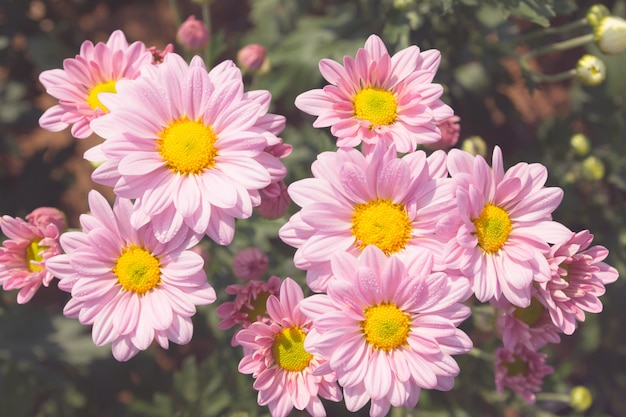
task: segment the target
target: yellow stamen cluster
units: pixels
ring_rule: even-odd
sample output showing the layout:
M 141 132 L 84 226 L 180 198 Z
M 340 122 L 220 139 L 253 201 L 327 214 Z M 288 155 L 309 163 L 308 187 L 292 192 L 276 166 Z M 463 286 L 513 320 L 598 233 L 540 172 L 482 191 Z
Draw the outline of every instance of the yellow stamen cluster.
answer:
M 375 245 L 387 255 L 391 255 L 405 248 L 410 239 L 412 228 L 410 220 L 405 207 L 403 204 L 395 204 L 389 199 L 377 199 L 366 203 L 354 205 L 351 232 L 355 239 L 355 244 L 362 251 L 367 245 Z
M 118 283 L 126 290 L 142 295 L 159 285 L 161 281 L 160 261 L 145 249 L 137 246 L 131 245 L 123 250 L 112 271 L 118 277 Z
M 97 95 L 104 92 L 109 93 L 116 93 L 116 80 L 104 82 L 98 84 L 91 89 L 88 95 L 87 101 L 90 107 L 95 110 L 95 109 L 99 108 L 106 113 L 109 112 L 108 108 L 102 104 Z
M 215 144 L 217 138 L 211 126 L 208 126 L 199 121 L 191 121 L 186 116 L 171 123 L 160 132 L 157 142 L 157 149 L 169 169 L 174 172 L 184 175 L 200 174 L 206 169 L 214 168 L 217 151 Z
M 381 349 L 385 351 L 389 351 L 406 345 L 408 336 L 410 329 L 410 316 L 401 310 L 393 303 L 382 303 L 377 305 L 364 308 L 365 320 L 360 323 L 362 329 L 365 336 L 366 341 L 376 349 Z
M 368 121 L 372 124 L 368 128 L 373 129 L 378 126 L 385 126 L 393 124 L 396 120 L 397 116 L 397 104 L 395 96 L 392 92 L 379 88 L 368 87 L 358 92 L 354 98 L 353 103 L 355 115 L 359 119 Z
M 480 215 L 477 219 L 472 219 L 475 226 L 478 245 L 484 252 L 492 254 L 500 250 L 505 244 L 512 229 L 512 223 L 507 212 L 500 207 L 490 204 L 486 204 L 483 209 Z
M 304 349 L 304 343 L 306 335 L 299 326 L 293 326 L 285 329 L 275 335 L 274 341 L 272 347 L 272 353 L 275 361 L 283 370 L 295 372 L 301 371 L 308 366 L 313 356 Z

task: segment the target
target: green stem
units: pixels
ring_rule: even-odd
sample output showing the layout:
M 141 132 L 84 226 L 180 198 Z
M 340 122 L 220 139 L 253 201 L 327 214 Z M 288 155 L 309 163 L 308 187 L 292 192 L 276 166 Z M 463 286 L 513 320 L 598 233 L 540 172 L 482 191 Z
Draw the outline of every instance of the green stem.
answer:
M 204 23 L 208 30 L 210 37 L 209 41 L 204 48 L 204 58 L 205 64 L 207 68 L 211 68 L 212 66 L 211 48 L 212 40 L 212 30 L 210 8 L 210 2 L 204 2 L 201 7 L 202 11 L 202 19 Z
M 177 28 L 179 28 L 182 23 L 179 11 L 177 5 L 176 0 L 169 0 L 169 4 L 173 14 L 176 27 Z
M 516 44 L 528 43 L 542 37 L 565 33 L 571 30 L 588 25 L 587 18 L 582 18 L 563 25 L 554 27 L 554 26 L 543 29 L 537 30 L 521 36 L 514 40 Z
M 471 356 L 473 356 L 477 358 L 482 359 L 489 362 L 493 362 L 495 358 L 493 354 L 479 349 L 474 347 L 467 353 Z
M 570 396 L 569 394 L 561 393 L 551 393 L 541 392 L 536 394 L 536 400 L 541 401 L 556 401 L 563 402 L 569 404 L 571 400 Z

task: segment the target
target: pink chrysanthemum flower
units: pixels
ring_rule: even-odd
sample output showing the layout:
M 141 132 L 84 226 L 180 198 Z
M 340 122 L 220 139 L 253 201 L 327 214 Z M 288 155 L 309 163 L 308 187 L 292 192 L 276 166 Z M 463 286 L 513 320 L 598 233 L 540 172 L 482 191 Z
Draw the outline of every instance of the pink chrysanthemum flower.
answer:
M 338 253 L 332 260 L 332 270 L 338 279 L 330 280 L 327 294 L 315 294 L 301 302 L 301 310 L 314 321 L 304 345 L 306 351 L 328 357 L 328 367 L 336 372 L 339 384 L 343 387 L 346 406 L 351 411 L 359 410 L 371 399 L 370 417 L 385 416 L 392 406 L 415 407 L 422 389 L 450 390 L 460 369 L 451 355 L 467 353 L 472 347 L 472 341 L 457 326 L 470 315 L 470 309 L 461 303 L 468 298 L 469 282 L 464 278 L 453 279 L 442 272 L 432 272 L 433 260 L 428 252 L 415 257 L 405 265 L 399 258 L 387 258 L 376 246 L 367 246 L 358 258 L 348 253 Z
M 533 279 L 546 282 L 551 274 L 544 254 L 549 248 L 548 243 L 554 243 L 570 237 L 572 232 L 558 222 L 552 221 L 551 214 L 561 201 L 563 193 L 559 187 L 544 187 L 547 176 L 547 169 L 541 164 L 519 163 L 504 172 L 501 149 L 497 146 L 493 152 L 492 169 L 481 156 L 474 156 L 461 150 L 453 149 L 448 153 L 448 168 L 451 176 L 456 182 L 456 197 L 459 214 L 455 237 L 445 247 L 445 260 L 450 268 L 459 269 L 462 274 L 471 278 L 476 297 L 483 302 L 494 298 L 498 300 L 502 295 L 514 305 L 524 307 L 529 306 Z
M 434 143 L 427 145 L 428 149 L 448 149 L 452 147 L 457 144 L 459 138 L 460 132 L 460 117 L 456 116 L 456 115 L 442 121 L 435 123 L 440 130 L 441 134 L 441 139 Z
M 278 296 L 280 291 L 281 281 L 279 277 L 275 276 L 271 276 L 268 281 L 252 280 L 244 284 L 234 284 L 228 285 L 225 289 L 226 293 L 235 296 L 234 300 L 225 302 L 218 306 L 216 310 L 217 315 L 222 319 L 218 324 L 219 329 L 228 329 L 238 325 L 242 328 L 247 328 L 253 323 L 259 321 L 265 321 L 269 318 L 266 309 L 266 303 L 268 298 L 273 295 Z M 235 333 L 232 338 L 231 343 L 233 347 L 238 345 L 236 338 L 237 333 Z
M 453 236 L 440 235 L 437 230 L 437 222 L 454 207 L 452 183 L 445 170 L 445 155 L 441 150 L 427 158 L 423 151 L 412 152 L 399 159 L 393 144 L 389 149 L 380 142 L 371 154 L 365 156 L 355 149 L 346 148 L 320 154 L 312 166 L 313 177 L 292 183 L 288 189 L 291 197 L 303 209 L 291 218 L 279 231 L 280 238 L 288 244 L 298 248 L 293 260 L 296 266 L 307 271 L 307 283 L 313 291 L 323 292 L 331 275 L 329 258 L 336 252 L 349 252 L 355 255 L 372 244 L 389 256 L 398 256 L 407 259 L 422 251 L 430 251 L 440 261 L 445 239 Z
M 109 109 L 99 100 L 99 94 L 104 92 L 116 93 L 117 81 L 124 79 L 133 79 L 139 76 L 141 66 L 152 63 L 152 55 L 143 43 L 138 41 L 129 45 L 122 31 L 116 30 L 111 35 L 106 43 L 99 42 L 94 46 L 91 41 L 85 41 L 81 46 L 80 53 L 74 58 L 64 59 L 63 68 L 44 71 L 38 77 L 48 93 L 59 100 L 59 104 L 48 109 L 38 120 L 42 128 L 52 131 L 60 131 L 72 125 L 71 132 L 74 137 L 82 139 L 91 135 L 90 121 L 106 113 Z
M 251 248 L 246 248 L 240 251 L 234 256 L 232 268 L 233 268 L 233 274 L 238 278 L 246 280 L 257 280 L 263 277 L 263 275 L 267 272 L 269 260 L 266 254 L 260 249 L 256 247 L 249 247 Z
M 343 65 L 329 59 L 322 59 L 319 64 L 320 73 L 331 85 L 300 94 L 295 101 L 296 107 L 309 114 L 318 116 L 313 125 L 318 128 L 331 126 L 331 134 L 337 136 L 337 147 L 354 147 L 364 142 L 364 152 L 369 152 L 369 147 L 382 140 L 388 145 L 394 142 L 399 153 L 415 151 L 416 145 L 439 142 L 441 135 L 435 123 L 453 116 L 453 110 L 439 99 L 443 91 L 441 86 L 432 82 L 440 61 L 440 52 L 436 50 L 420 51 L 418 47 L 413 45 L 390 56 L 382 40 L 377 35 L 371 35 L 367 40 L 364 47 L 357 51 L 356 58 L 344 57 Z
M 258 391 L 258 403 L 263 406 L 268 405 L 272 417 L 286 417 L 294 407 L 299 410 L 307 410 L 311 416 L 322 417 L 327 414 L 319 397 L 338 402 L 343 398 L 334 373 L 327 369 L 320 373 L 327 359 L 318 355 L 309 353 L 304 347 L 311 327 L 311 321 L 297 308 L 303 299 L 303 292 L 299 285 L 290 278 L 286 278 L 281 285 L 279 296 L 271 295 L 267 301 L 268 322 L 255 322 L 247 329 L 241 330 L 237 335 L 237 340 L 244 348 L 245 354 L 239 365 L 239 371 L 246 374 L 252 374 L 255 379 L 253 387 Z
M 494 302 L 498 309 L 496 324 L 498 331 L 501 335 L 504 347 L 512 349 L 516 344 L 523 344 L 530 349 L 537 350 L 549 343 L 560 343 L 560 338 L 559 333 L 561 333 L 560 329 L 553 324 L 548 310 L 541 302 L 534 290 L 529 307 L 518 307 L 503 299 L 498 302 Z
M 26 216 L 27 221 L 6 215 L 0 218 L 0 228 L 7 239 L 3 241 L 0 250 L 0 283 L 5 291 L 19 289 L 16 302 L 23 304 L 29 302 L 42 284 L 47 287 L 55 276 L 47 268 L 47 261 L 52 257 L 62 252 L 59 240 L 61 234 L 65 228 L 65 219 L 62 213 L 55 208 L 38 208 Z
M 114 187 L 115 194 L 125 198 L 138 199 L 132 221 L 135 228 L 151 222 L 158 239 L 165 244 L 183 228 L 189 227 L 197 234 L 205 234 L 219 244 L 229 244 L 233 239 L 236 218 L 246 218 L 252 215 L 252 208 L 260 203 L 259 190 L 285 177 L 286 169 L 278 158 L 265 151 L 266 147 L 280 143 L 275 134 L 284 127 L 284 117 L 267 113 L 271 97 L 268 91 L 252 91 L 244 93 L 241 72 L 231 61 L 226 61 L 207 72 L 200 57 L 194 57 L 189 65 L 177 54 L 170 52 L 159 66 L 144 66 L 141 77 L 131 81 L 120 81 L 117 86 L 118 94 L 100 95 L 110 112 L 91 123 L 94 131 L 107 140 L 86 152 L 85 157 L 93 162 L 104 161 L 92 174 L 93 181 Z
M 117 198 L 112 210 L 104 197 L 95 191 L 91 191 L 88 196 L 91 215 L 82 215 L 80 219 L 83 231 L 67 232 L 61 236 L 61 245 L 66 253 L 49 259 L 48 266 L 51 272 L 60 279 L 58 288 L 71 293 L 72 297 L 63 310 L 66 317 L 77 318 L 83 325 L 93 325 L 92 334 L 94 343 L 99 346 L 111 343 L 114 357 L 120 361 L 126 361 L 141 351 L 148 348 L 154 339 L 164 348 L 169 347 L 169 340 L 179 344 L 189 343 L 193 330 L 191 318 L 196 312 L 196 305 L 210 304 L 216 300 L 215 290 L 208 284 L 201 256 L 187 249 L 190 241 L 183 233 L 164 245 L 155 239 L 150 225 L 135 229 L 130 222 L 133 205 L 129 199 Z
M 589 247 L 594 237 L 588 231 L 584 230 L 575 234 L 569 240 L 553 245 L 547 257 L 552 272 L 550 281 L 537 283 L 538 296 L 542 299 L 547 308 L 554 323 L 566 334 L 572 334 L 577 327 L 577 321 L 585 321 L 585 311 L 598 314 L 602 309 L 602 303 L 598 298 L 605 293 L 605 285 L 612 283 L 618 278 L 618 271 L 602 261 L 608 256 L 608 249 L 598 245 Z
M 521 343 L 512 348 L 506 348 L 502 347 L 496 350 L 494 367 L 495 375 L 495 384 L 498 392 L 503 392 L 504 388 L 508 387 L 523 398 L 527 403 L 534 404 L 535 400 L 535 393 L 541 391 L 541 387 L 543 383 L 543 378 L 553 372 L 553 368 L 545 363 L 547 356 L 546 354 L 538 352 L 534 349 L 530 349 Z

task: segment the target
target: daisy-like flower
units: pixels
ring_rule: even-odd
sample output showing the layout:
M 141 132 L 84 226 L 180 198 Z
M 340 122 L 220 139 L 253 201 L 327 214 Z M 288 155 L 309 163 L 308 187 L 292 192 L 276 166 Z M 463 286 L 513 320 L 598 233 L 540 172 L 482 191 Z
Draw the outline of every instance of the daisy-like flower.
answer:
M 376 246 L 367 246 L 358 258 L 348 253 L 339 253 L 332 259 L 332 271 L 338 277 L 329 282 L 327 294 L 316 294 L 301 302 L 301 310 L 313 320 L 313 326 L 304 343 L 306 351 L 328 357 L 328 367 L 336 372 L 339 384 L 343 387 L 346 406 L 351 411 L 359 410 L 371 399 L 370 417 L 386 416 L 391 406 L 415 407 L 422 389 L 450 390 L 460 369 L 451 355 L 467 353 L 472 347 L 472 342 L 457 326 L 470 315 L 470 309 L 461 303 L 468 298 L 469 282 L 464 278 L 454 279 L 442 272 L 432 272 L 433 261 L 431 255 L 426 253 L 416 257 L 406 265 L 397 258 L 389 258 Z
M 553 245 L 547 257 L 552 272 L 550 281 L 542 282 L 537 284 L 538 296 L 546 306 L 553 321 L 565 334 L 572 334 L 577 327 L 577 321 L 585 321 L 585 312 L 598 313 L 602 311 L 602 304 L 598 297 L 602 296 L 605 292 L 605 285 L 612 283 L 619 277 L 616 269 L 602 261 L 608 256 L 608 251 L 605 247 L 597 245 L 589 248 L 594 236 L 585 230 L 575 234 L 569 240 Z
M 390 56 L 382 40 L 377 35 L 370 35 L 363 48 L 357 51 L 355 58 L 345 56 L 342 65 L 330 59 L 322 59 L 319 64 L 320 73 L 330 84 L 321 89 L 310 90 L 299 95 L 295 101 L 296 107 L 309 114 L 318 116 L 313 125 L 317 128 L 331 127 L 331 134 L 337 136 L 337 147 L 354 147 L 364 142 L 364 151 L 369 152 L 369 147 L 380 140 L 388 144 L 395 143 L 398 152 L 410 152 L 416 150 L 416 145 L 434 143 L 440 140 L 441 134 L 436 123 L 453 116 L 453 110 L 439 99 L 443 91 L 441 86 L 432 82 L 440 61 L 440 52 L 436 50 L 420 51 L 418 47 L 413 45 Z
M 246 248 L 240 251 L 234 256 L 232 268 L 233 268 L 233 274 L 238 278 L 246 280 L 259 280 L 267 271 L 269 260 L 267 256 L 261 249 L 254 247 Z
M 494 367 L 495 375 L 495 384 L 498 392 L 503 392 L 505 387 L 509 388 L 519 395 L 529 404 L 534 404 L 536 398 L 535 393 L 540 392 L 544 377 L 549 374 L 553 373 L 553 368 L 545 363 L 547 355 L 539 352 L 522 344 L 519 344 L 512 348 L 501 347 L 496 350 Z
M 484 302 L 494 298 L 498 300 L 502 295 L 513 304 L 519 307 L 527 307 L 530 303 L 533 279 L 546 282 L 550 277 L 550 270 L 544 254 L 548 251 L 549 245 L 569 238 L 572 232 L 560 223 L 553 221 L 551 214 L 561 201 L 563 193 L 559 187 L 544 187 L 547 176 L 547 169 L 541 164 L 519 163 L 504 172 L 501 148 L 494 147 L 491 169 L 482 156 L 475 156 L 463 151 L 452 149 L 448 155 L 448 168 L 451 176 L 456 182 L 456 199 L 458 206 L 458 219 L 456 237 L 447 243 L 444 256 L 449 268 L 459 269 L 462 274 L 471 278 L 474 293 L 479 300 Z
M 93 325 L 92 334 L 94 343 L 99 346 L 112 342 L 112 353 L 117 360 L 126 361 L 142 350 L 146 350 L 155 339 L 162 348 L 168 348 L 170 340 L 178 344 L 185 344 L 190 341 L 193 331 L 191 317 L 196 313 L 196 305 L 210 304 L 216 300 L 215 290 L 208 284 L 201 256 L 188 249 L 190 239 L 182 233 L 165 245 L 157 241 L 149 225 L 136 229 L 130 222 L 133 205 L 129 199 L 117 198 L 112 209 L 102 195 L 92 190 L 88 197 L 91 214 L 79 217 L 83 231 L 66 232 L 61 237 L 61 245 L 65 253 L 47 260 L 49 269 L 59 280 L 59 288 L 71 293 L 72 297 L 64 308 L 65 316 L 78 319 L 83 325 Z
M 286 417 L 294 407 L 299 410 L 307 410 L 313 417 L 322 417 L 326 415 L 324 407 L 319 397 L 334 401 L 340 401 L 342 397 L 334 372 L 323 368 L 326 362 L 325 358 L 308 352 L 304 347 L 311 327 L 311 321 L 297 308 L 303 299 L 303 292 L 299 285 L 290 278 L 286 278 L 281 285 L 279 296 L 271 295 L 267 301 L 268 321 L 254 323 L 237 334 L 237 340 L 244 348 L 245 354 L 239 365 L 239 372 L 250 374 L 256 379 L 253 386 L 258 392 L 258 403 L 263 406 L 268 405 L 272 417 Z
M 307 271 L 307 283 L 313 291 L 324 292 L 331 275 L 330 258 L 335 252 L 348 252 L 355 255 L 370 245 L 376 246 L 388 256 L 398 256 L 407 259 L 422 251 L 432 252 L 436 259 L 440 259 L 447 236 L 437 233 L 437 222 L 454 207 L 452 183 L 445 170 L 445 155 L 442 150 L 427 158 L 423 151 L 414 152 L 398 158 L 394 144 L 388 148 L 380 142 L 367 157 L 355 149 L 346 148 L 320 154 L 312 166 L 313 177 L 297 181 L 289 186 L 288 191 L 294 202 L 302 207 L 279 231 L 279 235 L 284 242 L 297 248 L 294 258 L 295 266 Z
M 65 228 L 65 219 L 62 213 L 56 209 L 46 207 L 37 209 L 26 216 L 26 220 L 5 215 L 0 220 L 0 228 L 7 239 L 3 241 L 0 250 L 0 283 L 5 291 L 19 289 L 16 302 L 23 304 L 29 302 L 42 284 L 47 287 L 55 276 L 47 269 L 47 261 L 52 257 L 62 252 L 58 239 Z
M 80 52 L 75 58 L 64 59 L 63 68 L 44 71 L 38 77 L 48 93 L 59 100 L 59 104 L 48 109 L 39 120 L 40 126 L 51 131 L 60 131 L 72 125 L 71 132 L 74 137 L 81 139 L 91 135 L 90 121 L 108 112 L 108 108 L 99 100 L 99 94 L 104 92 L 115 93 L 118 80 L 133 79 L 139 76 L 141 66 L 152 63 L 152 55 L 143 43 L 138 41 L 129 45 L 122 31 L 116 30 L 111 35 L 106 43 L 99 42 L 94 46 L 91 41 L 86 41 L 81 45 Z
M 561 333 L 560 329 L 553 324 L 548 310 L 542 303 L 535 293 L 529 306 L 524 308 L 515 306 L 504 299 L 493 303 L 497 305 L 498 311 L 496 320 L 496 324 L 498 331 L 501 335 L 504 347 L 508 348 L 512 348 L 517 344 L 523 344 L 530 349 L 538 350 L 548 343 L 560 343 L 560 338 L 559 333 Z
M 284 128 L 284 117 L 267 113 L 271 97 L 268 91 L 251 91 L 244 94 L 241 73 L 232 61 L 226 61 L 207 72 L 199 56 L 194 57 L 189 65 L 177 54 L 169 52 L 158 66 L 144 66 L 141 77 L 131 81 L 120 81 L 117 85 L 118 94 L 99 95 L 110 112 L 91 123 L 94 131 L 107 140 L 86 152 L 85 157 L 92 162 L 104 161 L 92 174 L 93 181 L 114 187 L 115 193 L 121 197 L 138 200 L 131 220 L 135 228 L 151 222 L 159 242 L 167 242 L 183 228 L 191 228 L 195 234 L 205 234 L 219 244 L 229 244 L 234 236 L 235 218 L 246 218 L 252 215 L 252 208 L 260 203 L 259 189 L 284 178 L 286 171 L 280 159 L 263 150 L 280 142 L 275 134 Z

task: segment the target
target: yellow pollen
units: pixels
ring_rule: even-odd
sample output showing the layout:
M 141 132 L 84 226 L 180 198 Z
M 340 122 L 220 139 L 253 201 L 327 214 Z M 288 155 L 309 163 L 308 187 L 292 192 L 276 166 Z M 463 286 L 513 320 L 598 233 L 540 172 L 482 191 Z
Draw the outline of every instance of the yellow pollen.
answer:
M 358 92 L 354 98 L 353 104 L 356 118 L 368 121 L 372 124 L 368 128 L 373 129 L 378 126 L 384 125 L 384 126 L 393 124 L 396 120 L 397 116 L 397 105 L 395 96 L 392 92 L 382 89 L 369 87 Z
M 95 110 L 98 107 L 106 113 L 108 113 L 108 108 L 101 103 L 98 97 L 98 94 L 104 92 L 112 93 L 116 93 L 116 80 L 111 81 L 103 82 L 95 86 L 90 90 L 87 101 L 90 107 Z
M 160 261 L 144 248 L 132 245 L 123 250 L 112 271 L 117 277 L 120 285 L 126 290 L 142 295 L 159 285 L 161 281 Z
M 410 239 L 412 228 L 410 219 L 403 204 L 395 204 L 389 199 L 377 199 L 366 203 L 360 204 L 356 204 L 353 211 L 351 232 L 355 239 L 355 243 L 358 249 L 362 250 L 369 245 L 374 245 L 383 251 L 386 255 L 390 255 L 404 249 Z
M 274 340 L 272 347 L 272 353 L 275 361 L 283 370 L 296 372 L 301 371 L 308 366 L 313 356 L 304 349 L 304 343 L 306 336 L 302 329 L 296 326 L 285 328 L 280 332 L 276 334 Z
M 484 252 L 492 254 L 500 250 L 506 242 L 512 229 L 512 223 L 507 212 L 503 209 L 497 206 L 490 204 L 486 204 L 478 219 L 472 219 L 475 226 L 478 245 Z
M 528 364 L 516 355 L 514 355 L 514 362 L 509 362 L 503 361 L 503 365 L 507 370 L 507 376 L 511 377 L 519 375 L 526 375 L 529 369 Z
M 246 314 L 249 321 L 253 322 L 257 321 L 259 316 L 263 317 L 267 316 L 266 309 L 266 304 L 269 297 L 270 293 L 266 291 L 257 294 L 256 298 L 250 301 L 252 308 L 248 308 L 246 307 L 242 308 L 242 312 Z
M 410 316 L 399 309 L 392 303 L 384 303 L 369 307 L 364 310 L 365 316 L 365 320 L 360 323 L 367 342 L 375 348 L 387 351 L 398 348 L 407 344 L 407 339 L 410 329 Z
M 196 174 L 200 174 L 206 169 L 212 168 L 215 164 L 215 159 L 217 155 L 217 150 L 214 145 L 217 139 L 211 126 L 208 126 L 199 121 L 191 121 L 186 116 L 178 120 L 172 122 L 159 133 L 159 139 L 157 139 L 157 149 L 168 167 L 171 171 L 185 175 Z
M 29 270 L 32 272 L 40 271 L 44 269 L 42 266 L 33 264 L 32 262 L 40 262 L 44 259 L 41 255 L 42 251 L 48 248 L 47 246 L 40 246 L 39 243 L 42 239 L 34 239 L 26 248 L 26 262 Z
M 537 323 L 541 318 L 543 314 L 544 308 L 540 301 L 537 298 L 533 297 L 529 306 L 525 308 L 516 308 L 513 314 L 517 319 L 525 323 L 531 327 Z

